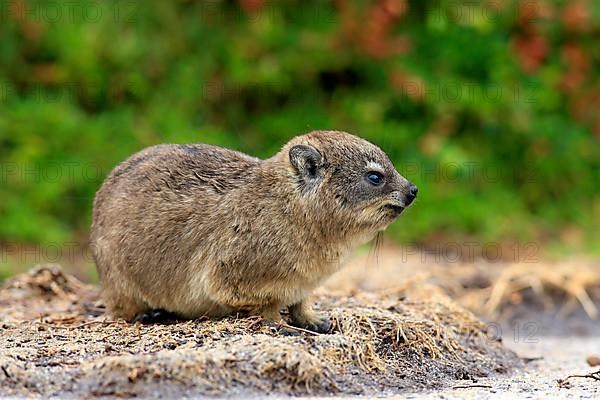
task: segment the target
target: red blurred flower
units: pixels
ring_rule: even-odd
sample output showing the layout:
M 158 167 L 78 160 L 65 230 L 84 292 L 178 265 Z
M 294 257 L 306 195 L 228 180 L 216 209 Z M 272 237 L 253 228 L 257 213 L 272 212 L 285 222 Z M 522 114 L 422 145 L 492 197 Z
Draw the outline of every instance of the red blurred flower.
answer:
M 546 39 L 542 36 L 538 34 L 534 34 L 532 35 L 528 35 L 520 36 L 513 40 L 513 48 L 515 49 L 521 65 L 524 70 L 529 73 L 533 73 L 541 66 L 547 55 L 549 50 L 549 46 Z
M 569 3 L 564 7 L 562 14 L 562 19 L 566 29 L 570 31 L 579 32 L 587 32 L 591 30 L 591 15 L 590 8 L 587 1 L 581 0 L 577 0 Z

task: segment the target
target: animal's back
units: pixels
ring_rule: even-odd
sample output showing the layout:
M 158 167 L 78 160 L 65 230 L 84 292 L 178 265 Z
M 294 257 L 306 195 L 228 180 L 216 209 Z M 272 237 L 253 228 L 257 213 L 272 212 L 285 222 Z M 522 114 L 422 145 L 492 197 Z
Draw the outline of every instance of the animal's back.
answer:
M 105 286 L 104 297 L 109 306 L 129 319 L 128 309 L 139 309 L 142 302 L 146 307 L 153 306 L 167 296 L 184 296 L 180 283 L 189 280 L 189 262 L 199 242 L 205 239 L 214 228 L 218 216 L 228 204 L 227 197 L 251 180 L 254 172 L 259 168 L 260 160 L 235 151 L 205 144 L 175 145 L 152 146 L 135 154 L 114 169 L 96 195 L 91 238 L 96 264 Z M 137 299 L 139 303 L 130 307 L 125 300 L 122 305 L 116 293 L 123 293 L 131 297 L 139 296 L 140 290 L 128 290 L 132 283 L 150 296 Z M 109 255 L 102 249 L 111 249 Z

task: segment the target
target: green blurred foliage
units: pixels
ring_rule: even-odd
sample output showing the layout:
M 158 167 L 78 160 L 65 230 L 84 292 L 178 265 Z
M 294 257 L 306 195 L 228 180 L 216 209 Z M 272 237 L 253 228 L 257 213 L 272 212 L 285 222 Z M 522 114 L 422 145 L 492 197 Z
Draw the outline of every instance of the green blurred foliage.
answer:
M 345 130 L 367 138 L 385 149 L 401 171 L 421 188 L 418 203 L 390 230 L 397 240 L 429 241 L 439 238 L 477 238 L 481 240 L 540 240 L 589 249 L 598 244 L 600 212 L 600 117 L 599 38 L 600 3 L 591 1 L 500 1 L 493 10 L 486 2 L 394 0 L 333 2 L 197 1 L 76 1 L 70 10 L 63 2 L 1 0 L 0 13 L 0 159 L 2 163 L 0 195 L 0 241 L 55 242 L 85 235 L 89 228 L 93 195 L 110 169 L 137 150 L 161 142 L 209 142 L 265 157 L 277 151 L 290 137 L 315 129 Z M 61 15 L 47 5 L 51 3 L 60 7 Z

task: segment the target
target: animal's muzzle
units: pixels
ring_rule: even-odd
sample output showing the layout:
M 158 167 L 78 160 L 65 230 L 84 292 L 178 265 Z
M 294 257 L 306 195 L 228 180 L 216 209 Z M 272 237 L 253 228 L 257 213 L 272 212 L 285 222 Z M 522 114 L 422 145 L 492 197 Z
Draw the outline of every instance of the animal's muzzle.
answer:
M 414 201 L 417 196 L 418 191 L 418 187 L 415 185 L 411 183 L 408 192 L 405 197 L 405 206 L 409 205 Z

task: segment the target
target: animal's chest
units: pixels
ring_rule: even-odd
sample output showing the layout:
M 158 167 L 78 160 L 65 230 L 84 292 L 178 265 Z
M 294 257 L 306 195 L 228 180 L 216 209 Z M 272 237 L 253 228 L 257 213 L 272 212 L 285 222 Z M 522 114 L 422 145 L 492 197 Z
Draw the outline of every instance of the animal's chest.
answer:
M 274 282 L 269 291 L 274 298 L 287 304 L 287 305 L 297 303 L 305 298 L 317 287 L 340 268 L 340 262 L 338 257 L 333 257 L 330 259 L 325 258 L 301 261 L 294 265 L 286 276 L 281 279 Z
M 346 247 L 334 246 L 310 240 L 303 241 L 290 239 L 285 241 L 286 245 L 280 245 L 282 238 L 271 237 L 267 240 L 260 236 L 253 236 L 251 240 L 235 247 L 235 251 L 228 252 L 230 256 L 221 258 L 214 271 L 213 278 L 220 280 L 220 286 L 231 290 L 240 303 L 248 304 L 281 303 L 288 305 L 301 301 L 305 298 L 317 287 L 340 268 L 340 261 L 346 252 Z

